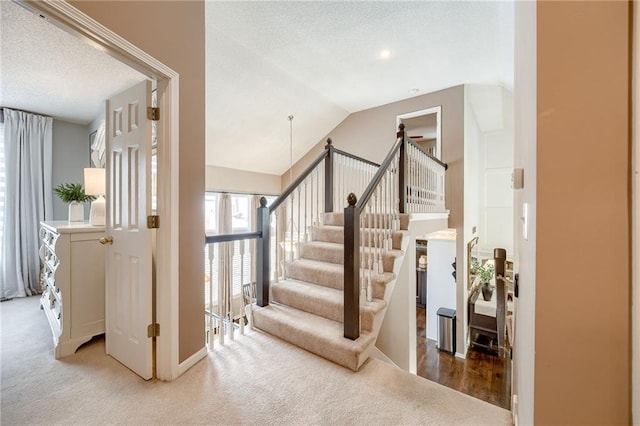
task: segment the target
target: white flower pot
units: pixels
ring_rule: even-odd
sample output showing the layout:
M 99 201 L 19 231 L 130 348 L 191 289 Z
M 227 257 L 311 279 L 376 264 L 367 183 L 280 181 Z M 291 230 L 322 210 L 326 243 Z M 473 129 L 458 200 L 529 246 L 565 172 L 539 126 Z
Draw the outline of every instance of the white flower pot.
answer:
M 68 212 L 69 222 L 84 222 L 84 204 L 76 201 L 74 201 L 69 204 Z

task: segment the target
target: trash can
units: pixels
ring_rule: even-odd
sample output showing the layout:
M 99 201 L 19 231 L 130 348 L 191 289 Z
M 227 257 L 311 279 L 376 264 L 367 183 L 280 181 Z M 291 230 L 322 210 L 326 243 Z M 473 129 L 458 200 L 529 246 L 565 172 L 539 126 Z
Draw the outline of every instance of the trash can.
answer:
M 453 354 L 455 354 L 456 348 L 456 311 L 452 309 L 440 307 L 437 312 L 438 322 L 438 339 L 437 346 L 439 350 Z

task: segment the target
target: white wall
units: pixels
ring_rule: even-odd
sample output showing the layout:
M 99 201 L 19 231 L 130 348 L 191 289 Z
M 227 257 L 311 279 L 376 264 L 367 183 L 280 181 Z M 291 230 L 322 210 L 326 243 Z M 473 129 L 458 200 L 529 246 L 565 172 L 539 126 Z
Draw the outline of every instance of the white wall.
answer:
M 513 168 L 513 104 L 512 95 L 509 91 L 498 85 L 465 85 L 464 114 L 464 213 L 463 235 L 457 242 L 463 245 L 462 253 L 466 254 L 467 243 L 477 235 L 479 239 L 477 249 L 481 257 L 492 258 L 494 248 L 505 248 L 509 259 L 513 259 L 513 191 L 511 185 L 511 175 Z M 460 331 L 457 341 L 458 352 L 466 354 L 466 340 L 468 331 L 467 286 L 467 273 L 469 266 L 466 255 L 458 264 L 458 271 L 463 280 L 458 280 L 457 299 L 457 326 Z
M 468 243 L 477 235 L 481 227 L 480 219 L 481 161 L 481 141 L 483 137 L 471 100 L 474 93 L 474 86 L 465 85 L 464 118 L 464 212 L 463 235 L 457 237 L 457 243 L 462 245 L 458 252 L 463 254 L 463 259 L 457 259 L 457 274 L 456 309 L 456 324 L 457 334 L 456 350 L 462 357 L 466 354 L 468 342 L 467 338 L 468 332 L 468 312 L 467 305 L 468 293 L 467 276 L 469 267 L 466 256 Z
M 281 193 L 281 177 L 278 175 L 272 175 L 241 170 L 211 166 L 207 166 L 205 175 L 206 183 L 205 187 L 207 191 L 233 192 L 242 193 L 248 193 L 270 195 L 276 195 Z
M 536 2 L 515 2 L 515 43 L 514 126 L 515 134 L 514 167 L 524 169 L 524 189 L 514 191 L 514 267 L 519 276 L 519 297 L 515 301 L 514 307 L 515 331 L 513 350 L 513 394 L 517 395 L 518 403 L 514 410 L 520 424 L 534 424 L 535 322 L 536 290 L 536 187 L 537 93 L 537 60 L 536 55 L 537 37 Z M 525 202 L 528 206 L 528 239 L 523 238 L 522 207 Z
M 90 153 L 89 140 L 89 127 L 54 119 L 53 124 L 53 148 L 52 189 L 63 183 L 81 183 L 84 187 L 84 168 L 89 166 L 89 157 Z M 58 196 L 54 193 L 53 198 L 53 220 L 68 220 L 68 205 L 62 202 Z M 85 218 L 87 221 L 89 216 L 90 203 L 85 203 Z
M 410 221 L 408 243 L 400 270 L 385 315 L 375 346 L 394 362 L 397 366 L 414 374 L 417 370 L 417 360 L 416 347 L 417 341 L 416 318 L 416 283 L 415 242 L 416 238 L 442 229 L 446 229 L 448 225 L 446 215 L 434 216 L 440 219 L 424 219 L 428 215 L 414 215 Z

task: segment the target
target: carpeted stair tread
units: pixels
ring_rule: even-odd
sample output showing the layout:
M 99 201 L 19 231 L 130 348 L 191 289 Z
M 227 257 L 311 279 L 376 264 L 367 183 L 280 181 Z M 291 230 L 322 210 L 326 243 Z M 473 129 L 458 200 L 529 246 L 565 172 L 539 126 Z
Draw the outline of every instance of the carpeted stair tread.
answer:
M 324 220 L 324 225 L 331 225 L 344 226 L 344 212 L 334 212 L 332 213 L 325 213 Z M 362 223 L 369 227 L 381 227 L 379 226 L 375 226 L 375 216 L 380 217 L 383 215 L 377 215 L 369 214 L 367 215 L 361 216 Z M 400 230 L 408 230 L 410 218 L 409 214 L 404 213 L 399 215 L 400 221 Z
M 368 357 L 368 351 L 375 341 L 375 336 L 371 333 L 362 330 L 359 339 L 351 340 L 343 337 L 344 330 L 341 322 L 335 321 L 280 304 L 273 303 L 264 307 L 253 306 L 253 323 L 255 327 L 345 367 L 357 371 Z
M 336 321 L 342 322 L 344 318 L 344 296 L 342 291 L 327 287 L 317 285 L 302 281 L 292 280 L 284 280 L 271 284 L 272 296 L 272 301 L 285 305 Z M 376 314 L 384 309 L 386 305 L 385 301 L 380 299 L 374 299 L 370 302 L 366 301 L 361 301 L 360 309 L 361 313 L 361 326 L 363 330 L 370 331 L 373 329 L 373 321 Z
M 338 264 L 343 264 L 344 260 L 344 245 L 336 243 L 319 241 L 312 241 L 314 242 L 300 243 L 300 258 L 308 259 Z
M 343 244 L 344 238 L 344 227 L 335 225 L 321 225 L 313 227 L 313 240 L 318 241 L 335 243 L 339 244 Z M 392 233 L 393 249 L 402 249 L 402 241 L 405 236 L 409 235 L 407 231 L 400 230 Z M 367 229 L 369 228 L 363 230 L 362 238 L 366 243 L 368 240 L 369 234 L 377 235 L 382 231 L 375 229 Z
M 344 227 L 336 225 L 314 225 L 312 229 L 313 240 L 316 241 L 332 242 L 334 243 L 343 244 L 344 236 Z
M 342 265 L 306 259 L 300 259 L 293 262 L 287 262 L 285 266 L 287 273 L 287 278 L 308 282 L 340 290 L 343 289 L 344 266 Z M 391 272 L 385 272 L 381 274 L 372 273 L 372 284 L 374 292 L 373 297 L 383 299 L 383 295 L 387 284 L 393 280 L 396 276 Z M 368 269 L 363 272 L 368 275 Z
M 316 241 L 300 244 L 300 259 L 313 260 L 342 265 L 344 264 L 344 245 L 340 244 Z M 399 250 L 390 250 L 382 252 L 382 260 L 384 271 L 391 272 L 394 270 L 395 261 L 402 258 L 404 253 Z M 375 249 L 368 247 L 361 248 L 361 256 L 368 256 Z

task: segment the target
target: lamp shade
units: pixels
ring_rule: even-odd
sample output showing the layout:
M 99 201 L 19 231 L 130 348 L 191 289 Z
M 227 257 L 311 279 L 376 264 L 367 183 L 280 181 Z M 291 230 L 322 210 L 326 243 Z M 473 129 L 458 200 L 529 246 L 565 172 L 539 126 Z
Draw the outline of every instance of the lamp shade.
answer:
M 99 196 L 105 194 L 105 189 L 106 185 L 105 178 L 105 168 L 84 168 L 84 175 L 85 193 L 89 195 Z

